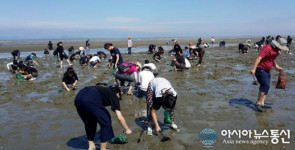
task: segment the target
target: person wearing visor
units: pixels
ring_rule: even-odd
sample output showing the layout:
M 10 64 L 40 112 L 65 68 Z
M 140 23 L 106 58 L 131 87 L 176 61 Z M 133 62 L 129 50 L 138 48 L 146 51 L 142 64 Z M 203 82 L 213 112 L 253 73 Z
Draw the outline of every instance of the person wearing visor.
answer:
M 89 150 L 97 149 L 96 148 L 94 141 L 95 136 L 97 128 L 97 122 L 100 126 L 100 149 L 106 150 L 107 142 L 114 138 L 114 134 L 112 124 L 111 117 L 108 111 L 105 107 L 110 106 L 112 111 L 114 111 L 120 123 L 125 130 L 124 132 L 127 134 L 131 134 L 132 132 L 129 128 L 120 110 L 120 106 L 121 92 L 118 86 L 112 86 L 108 87 L 104 86 L 97 85 L 91 86 L 86 87 L 79 91 L 75 99 L 75 104 L 77 111 L 85 126 L 86 133 L 88 140 Z
M 270 88 L 270 84 L 271 74 L 270 72 L 273 67 L 275 67 L 277 71 L 283 71 L 283 67 L 282 69 L 275 61 L 276 57 L 280 54 L 282 49 L 283 50 L 288 51 L 287 42 L 286 40 L 282 38 L 278 38 L 277 40 L 272 40 L 270 44 L 263 47 L 259 55 L 256 59 L 254 64 L 250 72 L 252 76 L 256 76 L 257 80 L 260 84 L 258 97 L 255 106 L 258 112 L 263 112 L 263 109 L 269 109 L 272 108 L 264 103 L 264 102 Z

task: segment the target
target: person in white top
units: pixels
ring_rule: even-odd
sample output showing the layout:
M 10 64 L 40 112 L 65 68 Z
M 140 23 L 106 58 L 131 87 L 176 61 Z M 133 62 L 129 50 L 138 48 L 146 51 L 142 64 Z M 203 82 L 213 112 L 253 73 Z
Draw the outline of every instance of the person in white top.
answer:
M 153 70 L 151 70 L 155 77 L 156 76 L 158 75 L 158 71 L 155 65 L 156 64 L 150 63 L 149 64 L 149 60 L 145 60 L 145 62 L 144 66 L 147 66 L 151 68 Z
M 138 90 L 138 95 L 136 96 L 141 97 L 146 97 L 148 85 L 151 80 L 154 79 L 154 74 L 150 71 L 152 71 L 151 67 L 147 66 L 144 66 L 141 68 L 141 72 L 139 73 L 138 84 L 139 85 Z
M 176 102 L 177 98 L 177 94 L 176 92 L 168 80 L 164 78 L 159 77 L 152 80 L 151 80 L 148 86 L 147 93 L 147 100 L 146 98 L 147 106 L 147 120 L 148 124 L 147 135 L 152 135 L 152 122 L 150 121 L 153 121 L 155 125 L 155 131 L 160 133 L 161 129 L 158 123 L 156 112 L 162 106 L 165 110 L 169 111 L 170 117 L 172 121 L 171 126 L 172 129 L 178 130 L 177 126 L 174 122 L 174 109 Z
M 100 61 L 101 62 L 99 57 L 96 55 L 94 55 L 89 61 L 90 65 L 95 68 L 99 65 Z
M 128 54 L 131 55 L 131 49 L 133 45 L 132 41 L 130 37 L 128 37 Z
M 213 36 L 211 39 L 212 48 L 213 47 L 215 40 Z

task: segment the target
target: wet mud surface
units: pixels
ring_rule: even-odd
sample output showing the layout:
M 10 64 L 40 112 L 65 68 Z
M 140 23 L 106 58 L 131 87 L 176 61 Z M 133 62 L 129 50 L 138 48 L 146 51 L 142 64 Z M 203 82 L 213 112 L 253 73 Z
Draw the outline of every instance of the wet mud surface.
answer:
M 253 79 L 249 72 L 258 53 L 252 50 L 246 55 L 238 53 L 236 47 L 206 49 L 202 67 L 193 67 L 188 70 L 177 72 L 173 72 L 169 62 L 164 62 L 156 64 L 159 69 L 159 76 L 168 79 L 178 93 L 178 98 L 175 110 L 176 122 L 181 132 L 172 131 L 166 124 L 162 126 L 163 132 L 166 136 L 170 137 L 172 141 L 161 142 L 162 135 L 149 136 L 143 134 L 139 144 L 137 141 L 142 130 L 146 126 L 143 117 L 135 118 L 136 114 L 146 109 L 145 99 L 124 95 L 121 104 L 122 112 L 133 134 L 128 136 L 128 143 L 122 145 L 108 144 L 109 149 L 133 149 L 137 150 L 148 149 L 178 149 L 204 149 L 198 135 L 205 128 L 215 129 L 218 137 L 213 149 L 293 149 L 295 140 L 293 134 L 295 130 L 294 118 L 295 108 L 295 80 L 294 55 L 281 54 L 277 59 L 277 63 L 284 68 L 287 79 L 287 88 L 284 90 L 274 89 L 279 73 L 272 69 L 271 88 L 266 100 L 268 104 L 272 105 L 273 109 L 263 113 L 256 112 L 254 107 L 257 97 L 259 85 L 252 85 Z M 98 68 L 82 67 L 76 62 L 74 66 L 79 78 L 78 89 L 70 92 L 58 92 L 64 71 L 56 67 L 55 59 L 48 57 L 43 57 L 36 60 L 41 66 L 36 66 L 39 72 L 38 78 L 33 81 L 25 81 L 18 83 L 15 77 L 6 70 L 6 64 L 13 59 L 1 59 L 0 82 L 0 149 L 42 149 L 46 150 L 59 149 L 86 149 L 88 145 L 83 124 L 76 111 L 74 104 L 74 98 L 78 91 L 84 87 L 103 82 L 111 84 L 115 83 L 112 70 L 107 68 L 107 62 L 103 62 Z M 266 145 L 260 144 L 256 145 L 246 144 L 223 144 L 220 133 L 222 129 L 231 130 L 249 130 L 280 129 L 291 130 L 291 144 L 287 145 L 280 144 L 274 145 L 270 144 Z M 145 59 L 152 60 L 152 55 L 141 53 L 133 53 L 131 57 L 123 53 L 124 61 L 139 61 L 143 63 Z M 123 129 L 115 117 L 114 113 L 108 108 L 112 117 L 114 131 L 116 135 L 122 134 Z M 163 109 L 160 109 L 157 113 L 160 123 L 164 120 Z M 173 57 L 166 54 L 167 61 Z

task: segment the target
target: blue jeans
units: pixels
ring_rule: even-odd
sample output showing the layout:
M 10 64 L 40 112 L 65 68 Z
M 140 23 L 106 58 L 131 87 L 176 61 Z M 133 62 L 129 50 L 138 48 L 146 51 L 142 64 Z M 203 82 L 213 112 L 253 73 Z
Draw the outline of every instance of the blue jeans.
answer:
M 128 54 L 131 55 L 131 47 L 128 47 Z
M 257 80 L 260 84 L 259 91 L 266 93 L 264 94 L 267 95 L 270 88 L 270 83 L 271 75 L 269 71 L 259 68 L 257 68 L 256 71 L 255 75 L 257 79 Z

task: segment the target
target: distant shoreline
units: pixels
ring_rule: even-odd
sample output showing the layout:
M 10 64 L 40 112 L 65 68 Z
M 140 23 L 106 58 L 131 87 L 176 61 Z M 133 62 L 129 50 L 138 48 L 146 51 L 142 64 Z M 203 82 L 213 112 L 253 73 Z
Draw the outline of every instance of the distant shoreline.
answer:
M 14 41 L 10 41 L 6 40 L 8 41 L 0 41 L 0 53 L 6 52 L 10 52 L 16 49 L 18 49 L 21 51 L 27 52 L 32 51 L 42 51 L 46 48 L 49 41 L 50 40 L 26 40 Z M 92 49 L 103 48 L 104 43 L 109 42 L 113 43 L 115 47 L 123 47 L 123 48 L 127 47 L 127 38 L 125 39 L 121 38 L 121 39 L 117 38 L 115 39 L 90 39 L 90 48 Z M 134 38 L 133 41 L 133 47 L 146 46 L 147 46 L 151 44 L 155 44 L 157 46 L 162 46 L 167 45 L 166 43 L 167 41 L 171 41 L 172 38 Z M 81 46 L 85 47 L 85 43 L 87 39 L 83 40 L 84 39 L 78 39 L 76 40 L 51 40 L 53 44 L 53 47 L 56 48 L 56 43 L 60 41 L 64 42 L 64 48 L 67 49 L 71 46 L 72 46 L 76 49 Z M 249 38 L 245 37 L 241 38 L 242 37 L 233 38 L 235 37 L 229 37 L 225 38 L 215 38 L 215 44 L 219 44 L 220 41 L 224 41 L 227 43 L 244 43 L 247 39 L 251 39 L 253 43 L 254 42 L 260 40 L 260 38 L 258 37 L 253 37 Z M 194 45 L 195 45 L 198 38 L 174 38 L 177 39 L 178 43 L 182 45 L 188 45 L 189 42 L 192 41 Z M 211 44 L 210 39 L 208 38 L 202 38 L 202 42 Z

